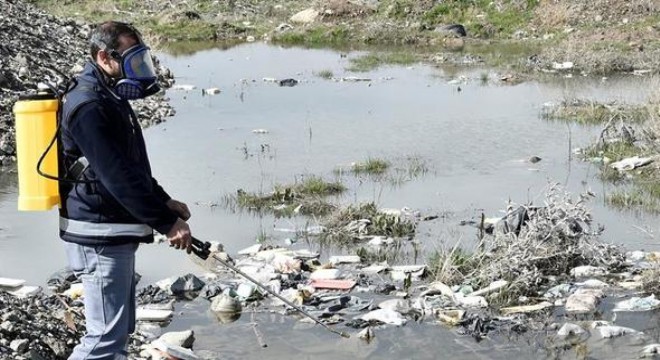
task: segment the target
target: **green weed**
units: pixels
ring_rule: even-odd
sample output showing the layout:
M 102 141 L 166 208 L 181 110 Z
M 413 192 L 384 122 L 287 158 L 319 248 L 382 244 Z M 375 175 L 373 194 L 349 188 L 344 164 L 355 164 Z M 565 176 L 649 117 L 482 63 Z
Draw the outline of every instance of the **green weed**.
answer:
M 390 166 L 390 163 L 385 160 L 374 158 L 368 158 L 365 162 L 361 163 L 355 163 L 352 167 L 352 171 L 356 174 L 360 174 L 379 175 L 385 173 Z
M 410 65 L 420 60 L 412 53 L 408 52 L 397 52 L 395 53 L 372 53 L 359 57 L 350 59 L 351 64 L 347 69 L 348 71 L 359 72 L 364 72 L 372 70 L 384 65 L 388 65 L 392 64 L 397 65 Z

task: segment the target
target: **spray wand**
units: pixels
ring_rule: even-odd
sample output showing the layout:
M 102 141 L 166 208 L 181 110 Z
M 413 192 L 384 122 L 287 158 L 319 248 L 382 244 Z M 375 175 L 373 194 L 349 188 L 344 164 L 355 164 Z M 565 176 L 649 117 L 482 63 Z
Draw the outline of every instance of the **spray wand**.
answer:
M 280 295 L 274 292 L 267 287 L 234 266 L 227 261 L 216 255 L 211 253 L 210 249 L 211 245 L 209 242 L 203 242 L 193 237 L 192 240 L 192 250 L 195 255 L 204 260 L 206 260 L 210 256 L 224 266 L 245 278 L 259 287 L 271 295 L 277 298 L 287 305 L 323 327 L 329 331 L 345 338 L 350 338 L 349 334 L 344 332 L 338 331 L 328 326 L 306 311 Z

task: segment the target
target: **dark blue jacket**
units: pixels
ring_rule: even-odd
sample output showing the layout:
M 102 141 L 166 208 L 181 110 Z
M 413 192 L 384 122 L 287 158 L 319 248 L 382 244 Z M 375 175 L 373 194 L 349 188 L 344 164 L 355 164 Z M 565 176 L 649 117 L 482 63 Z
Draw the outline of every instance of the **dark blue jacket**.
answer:
M 152 176 L 141 129 L 129 102 L 119 99 L 105 84 L 104 75 L 94 64 L 88 63 L 77 79 L 78 83 L 65 97 L 61 117 L 60 150 L 62 155 L 60 162 L 60 177 L 71 177 L 68 170 L 77 159 L 84 156 L 90 164 L 78 179 L 84 182 L 73 184 L 60 181 L 60 194 L 63 202 L 60 211 L 60 237 L 65 241 L 90 245 L 103 245 L 124 244 L 130 242 L 153 242 L 153 229 L 163 234 L 167 234 L 179 216 L 167 207 L 166 203 L 170 198 Z

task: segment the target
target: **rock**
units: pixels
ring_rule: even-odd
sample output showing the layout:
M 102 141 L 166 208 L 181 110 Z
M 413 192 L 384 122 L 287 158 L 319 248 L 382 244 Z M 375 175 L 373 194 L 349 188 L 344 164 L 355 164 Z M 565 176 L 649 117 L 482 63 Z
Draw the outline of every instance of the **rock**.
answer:
M 157 284 L 160 288 L 168 292 L 173 295 L 181 295 L 188 292 L 197 291 L 201 290 L 204 287 L 205 283 L 194 275 L 192 274 L 187 274 L 183 276 L 176 278 L 170 278 L 159 281 Z
M 440 33 L 457 37 L 464 37 L 468 35 L 464 26 L 460 24 L 451 24 L 449 25 L 448 25 L 436 27 L 434 31 Z
M 533 156 L 529 158 L 529 162 L 532 163 L 537 163 L 541 161 L 542 159 L 540 157 L 536 156 Z
M 12 340 L 9 346 L 13 351 L 19 354 L 21 354 L 25 352 L 28 348 L 29 344 L 29 340 L 25 339 Z
M 294 28 L 292 25 L 286 23 L 282 23 L 276 27 L 276 31 L 281 33 L 285 32 Z
M 318 11 L 312 8 L 307 9 L 299 12 L 294 15 L 290 18 L 290 21 L 294 23 L 304 24 L 308 24 L 314 22 L 319 15 Z
M 587 332 L 584 329 L 578 325 L 570 323 L 566 323 L 561 327 L 557 333 L 558 337 L 559 336 L 580 335 Z
M 185 330 L 187 331 L 173 332 L 169 332 L 164 334 L 157 339 L 167 344 L 181 347 L 186 348 L 191 348 L 195 340 L 194 333 L 192 330 Z
M 278 82 L 279 86 L 284 87 L 292 87 L 296 86 L 299 82 L 298 80 L 290 78 L 281 80 Z

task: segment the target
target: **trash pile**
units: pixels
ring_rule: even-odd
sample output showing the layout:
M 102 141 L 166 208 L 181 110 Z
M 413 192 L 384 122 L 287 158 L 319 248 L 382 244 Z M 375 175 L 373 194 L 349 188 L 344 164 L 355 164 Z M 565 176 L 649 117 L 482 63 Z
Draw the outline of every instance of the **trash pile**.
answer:
M 319 321 L 340 331 L 349 331 L 369 342 L 382 327 L 399 327 L 411 322 L 442 325 L 480 341 L 494 334 L 506 335 L 557 330 L 556 337 L 563 339 L 578 337 L 578 342 L 570 342 L 567 348 L 593 337 L 598 339 L 633 335 L 641 338 L 642 353 L 660 350 L 660 345 L 651 346 L 642 332 L 616 324 L 616 315 L 607 323 L 601 314 L 651 311 L 660 308 L 660 302 L 653 293 L 637 292 L 647 286 L 648 272 L 660 269 L 660 253 L 636 251 L 624 253 L 621 249 L 596 241 L 601 229 L 591 230 L 591 218 L 585 204 L 587 197 L 580 195 L 576 201 L 557 186 L 551 186 L 543 206 L 510 208 L 505 217 L 481 222 L 486 234 L 478 252 L 462 262 L 463 270 L 444 280 L 437 264 L 401 264 L 396 262 L 378 261 L 359 255 L 335 255 L 326 257 L 294 241 L 283 247 L 258 243 L 240 251 L 231 259 L 217 242 L 211 246 L 212 256 L 204 260 L 194 258 L 209 272 L 165 279 L 137 290 L 137 332 L 131 337 L 130 352 L 135 359 L 158 358 L 164 354 L 181 359 L 214 358 L 191 351 L 194 333 L 162 334 L 162 330 L 174 316 L 174 306 L 177 301 L 201 298 L 208 301 L 208 307 L 221 323 L 234 322 L 244 313 L 268 311 L 297 317 L 301 321 Z M 62 272 L 47 283 L 58 295 L 44 297 L 38 288 L 24 286 L 21 281 L 0 278 L 0 288 L 15 287 L 12 293 L 2 293 L 0 305 L 8 304 L 0 313 L 0 354 L 26 356 L 28 349 L 44 349 L 43 358 L 56 358 L 56 351 L 71 351 L 81 333 L 82 289 L 70 272 Z M 357 218 L 349 221 L 356 244 L 386 237 L 369 233 L 370 224 Z M 254 283 L 226 268 L 213 256 L 217 256 L 308 314 L 302 314 Z M 53 327 L 32 329 L 30 334 L 42 334 L 48 331 L 62 341 L 56 346 L 45 342 L 48 337 L 24 335 L 34 321 L 50 315 L 43 323 Z M 48 305 L 48 314 L 42 309 L 24 311 L 23 318 L 8 315 L 36 303 Z M 391 217 L 420 217 L 414 210 L 384 211 Z M 307 234 L 320 237 L 328 231 L 323 226 L 309 228 Z M 441 265 L 446 268 L 456 265 L 446 261 Z M 166 342 L 163 337 L 180 339 Z M 370 246 L 388 246 L 386 242 Z M 16 327 L 27 330 L 18 333 Z M 20 300 L 6 300 L 10 296 Z
M 56 85 L 61 84 L 81 70 L 87 55 L 87 38 L 91 29 L 89 25 L 72 20 L 60 19 L 46 13 L 21 0 L 0 1 L 0 29 L 0 103 L 0 157 L 0 168 L 14 162 L 16 149 L 14 119 L 11 110 L 20 93 L 36 91 L 39 83 Z M 134 108 L 142 125 L 147 126 L 161 122 L 167 117 L 173 115 L 174 111 L 161 94 L 146 99 L 133 102 Z M 171 71 L 155 62 L 163 88 L 170 87 L 174 81 Z

